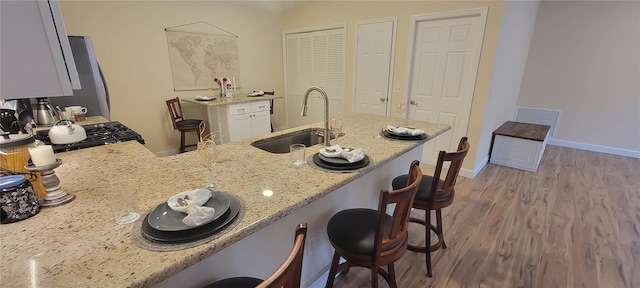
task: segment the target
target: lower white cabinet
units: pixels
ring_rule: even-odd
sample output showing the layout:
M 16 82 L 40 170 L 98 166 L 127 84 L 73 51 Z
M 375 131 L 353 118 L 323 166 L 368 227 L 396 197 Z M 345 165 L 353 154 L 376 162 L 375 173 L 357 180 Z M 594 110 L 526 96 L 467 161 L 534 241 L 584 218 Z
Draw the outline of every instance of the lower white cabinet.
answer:
M 514 168 L 535 172 L 537 169 L 543 155 L 548 139 L 550 126 L 518 122 L 508 121 L 494 131 L 493 135 L 492 146 L 490 150 L 490 163 L 497 164 Z
M 219 106 L 217 110 L 217 117 L 219 129 L 223 132 L 223 143 L 231 142 L 243 140 L 249 138 L 265 135 L 271 133 L 270 104 L 269 100 L 258 101 L 234 104 L 230 104 L 225 106 Z
M 537 169 L 545 149 L 547 140 L 541 141 L 537 141 L 506 136 L 496 135 L 494 141 L 491 157 L 491 163 L 534 172 L 538 170 Z

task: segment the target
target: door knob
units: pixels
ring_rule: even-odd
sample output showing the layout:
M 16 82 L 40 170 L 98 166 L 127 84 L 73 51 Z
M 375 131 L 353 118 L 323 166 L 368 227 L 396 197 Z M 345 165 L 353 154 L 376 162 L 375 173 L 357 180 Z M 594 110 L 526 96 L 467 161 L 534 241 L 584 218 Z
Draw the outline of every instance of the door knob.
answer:
M 385 97 L 381 97 L 379 100 L 382 102 L 385 102 L 386 100 L 386 98 Z
M 410 100 L 410 105 L 418 106 L 418 103 L 416 101 L 412 100 Z

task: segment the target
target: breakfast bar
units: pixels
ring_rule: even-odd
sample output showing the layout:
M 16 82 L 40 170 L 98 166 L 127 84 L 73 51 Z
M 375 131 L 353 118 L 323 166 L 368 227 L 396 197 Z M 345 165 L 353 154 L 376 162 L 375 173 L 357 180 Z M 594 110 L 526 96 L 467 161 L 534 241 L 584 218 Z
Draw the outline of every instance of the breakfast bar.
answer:
M 306 287 L 324 273 L 329 265 L 332 251 L 326 236 L 326 220 L 337 211 L 352 207 L 377 207 L 379 189 L 390 189 L 391 178 L 407 172 L 411 161 L 421 158 L 423 144 L 450 129 L 449 125 L 361 114 L 345 118 L 344 136 L 332 141 L 345 147 L 362 148 L 371 160 L 371 164 L 358 172 L 344 173 L 323 171 L 308 165 L 293 167 L 288 164 L 289 155 L 270 153 L 249 145 L 265 136 L 220 145 L 221 155 L 213 171 L 220 190 L 242 199 L 242 212 L 228 230 L 200 245 L 175 251 L 152 251 L 138 245 L 133 232 L 148 212 L 177 193 L 204 187 L 208 180 L 208 174 L 195 151 L 167 157 L 157 157 L 136 140 L 55 154 L 64 163 L 56 170 L 62 189 L 77 196 L 73 202 L 57 207 L 43 209 L 39 214 L 20 222 L 0 226 L 1 251 L 0 278 L 1 287 L 196 287 L 211 281 L 232 276 L 266 277 L 279 265 L 292 245 L 295 224 L 306 221 L 310 227 L 303 269 L 302 284 Z M 144 216 L 133 224 L 117 225 L 109 211 L 107 200 L 111 192 L 127 187 L 137 189 L 139 211 Z M 376 137 L 384 121 L 396 122 L 424 130 L 429 137 L 416 142 Z M 272 137 L 307 128 L 319 128 L 322 124 L 317 123 L 274 133 L 267 137 Z M 315 145 L 306 148 L 307 158 L 325 146 Z

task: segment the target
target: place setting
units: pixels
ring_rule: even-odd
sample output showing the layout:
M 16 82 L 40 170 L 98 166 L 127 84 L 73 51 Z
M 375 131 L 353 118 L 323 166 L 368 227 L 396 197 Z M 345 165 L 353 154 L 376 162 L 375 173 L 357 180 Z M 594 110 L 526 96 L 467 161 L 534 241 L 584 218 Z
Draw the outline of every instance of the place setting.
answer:
M 205 188 L 183 191 L 169 197 L 166 201 L 159 204 L 134 225 L 133 234 L 137 244 L 143 248 L 154 251 L 174 251 L 194 247 L 206 243 L 215 239 L 234 228 L 244 214 L 244 203 L 239 197 L 230 193 L 217 191 L 218 185 L 214 182 L 212 170 L 218 157 L 219 152 L 216 144 L 216 138 L 222 136 L 216 132 L 203 137 L 198 144 L 198 154 L 204 166 L 209 170 L 210 180 Z
M 416 141 L 423 140 L 428 138 L 428 134 L 424 130 L 415 128 L 398 125 L 398 126 L 389 125 L 386 122 L 382 127 L 379 135 L 374 136 L 374 138 L 379 138 L 384 137 L 389 139 L 409 141 Z M 398 115 L 405 115 L 406 109 L 405 105 L 400 103 L 396 107 L 396 111 Z
M 307 161 L 311 166 L 324 171 L 335 172 L 356 172 L 360 171 L 372 163 L 371 159 L 362 148 L 347 148 L 337 144 L 320 149 L 318 152 L 309 157 Z
M 403 140 L 414 141 L 427 139 L 429 134 L 426 134 L 424 130 L 408 127 L 399 126 L 385 125 L 382 129 L 381 133 L 383 137 L 390 138 L 388 139 Z
M 204 189 L 196 189 L 181 192 L 171 196 L 167 201 L 158 205 L 138 221 L 138 225 L 134 225 L 133 234 L 137 244 L 149 250 L 158 251 L 170 251 L 188 248 L 203 244 L 215 239 L 220 235 L 233 228 L 230 224 L 237 219 L 243 205 L 240 199 L 232 194 Z

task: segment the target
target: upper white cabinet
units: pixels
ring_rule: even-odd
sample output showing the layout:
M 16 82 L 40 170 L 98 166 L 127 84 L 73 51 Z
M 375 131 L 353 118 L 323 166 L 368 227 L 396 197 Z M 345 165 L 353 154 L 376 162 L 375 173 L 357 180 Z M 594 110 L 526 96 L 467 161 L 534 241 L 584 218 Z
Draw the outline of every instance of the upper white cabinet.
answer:
M 20 1 L 0 1 L 0 61 L 1 65 L 0 76 L 0 99 L 10 99 L 59 96 L 69 96 L 74 95 L 72 89 L 80 89 L 80 84 L 60 10 L 58 2 L 50 0 L 24 0 Z

